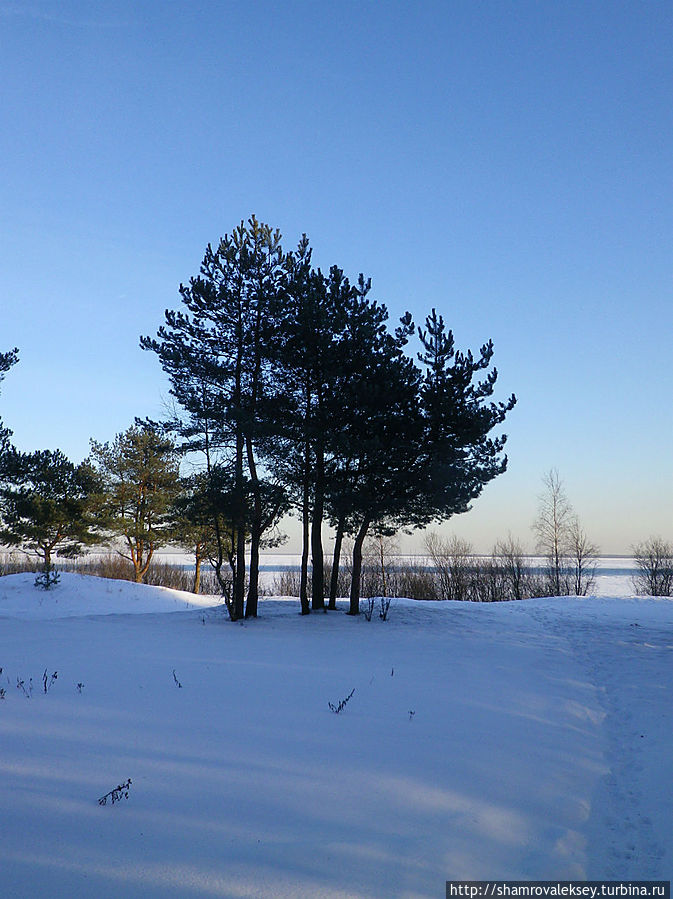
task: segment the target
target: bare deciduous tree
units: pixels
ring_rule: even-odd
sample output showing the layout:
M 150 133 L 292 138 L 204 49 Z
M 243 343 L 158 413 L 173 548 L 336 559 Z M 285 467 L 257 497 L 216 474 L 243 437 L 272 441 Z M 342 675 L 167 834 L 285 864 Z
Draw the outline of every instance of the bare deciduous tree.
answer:
M 586 595 L 595 582 L 596 562 L 598 548 L 588 537 L 582 527 L 566 494 L 564 486 L 556 469 L 552 469 L 543 477 L 544 491 L 539 498 L 538 515 L 532 527 L 537 537 L 537 549 L 546 559 L 547 592 L 551 595 Z
M 425 544 L 439 579 L 441 598 L 449 600 L 471 600 L 470 584 L 474 567 L 474 562 L 472 556 L 472 547 L 470 543 L 455 536 L 444 539 L 435 532 L 431 532 L 426 535 Z
M 568 533 L 570 545 L 573 579 L 573 587 L 575 595 L 584 596 L 592 590 L 595 584 L 597 567 L 598 547 L 589 538 L 576 517 L 571 522 Z
M 673 596 L 673 545 L 660 537 L 654 536 L 634 547 L 634 558 L 638 571 L 633 580 L 635 591 L 641 595 L 660 596 Z
M 520 542 L 515 540 L 510 533 L 507 539 L 497 542 L 493 551 L 494 561 L 499 568 L 508 597 L 514 600 L 520 600 L 529 596 L 530 567 L 526 558 L 526 554 Z
M 369 537 L 366 542 L 363 555 L 367 566 L 372 568 L 377 574 L 378 588 L 377 593 L 384 597 L 391 595 L 390 588 L 390 566 L 391 558 L 399 553 L 399 543 L 395 535 L 378 531 Z
M 569 531 L 574 519 L 574 513 L 557 470 L 552 469 L 543 477 L 544 491 L 539 498 L 538 516 L 532 526 L 537 538 L 537 549 L 546 559 L 550 593 L 554 595 L 566 595 L 571 591 L 567 574 L 570 545 Z

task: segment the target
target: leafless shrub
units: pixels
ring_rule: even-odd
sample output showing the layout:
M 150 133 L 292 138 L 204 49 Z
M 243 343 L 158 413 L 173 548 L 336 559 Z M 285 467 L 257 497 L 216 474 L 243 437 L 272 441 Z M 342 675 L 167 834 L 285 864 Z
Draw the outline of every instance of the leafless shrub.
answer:
M 469 579 L 468 600 L 476 602 L 495 602 L 502 601 L 505 597 L 505 582 L 501 566 L 496 558 L 474 558 L 471 569 L 471 575 Z
M 363 553 L 363 567 L 367 570 L 368 579 L 372 582 L 370 590 L 366 591 L 365 595 L 375 594 L 387 598 L 395 588 L 394 579 L 393 558 L 399 554 L 399 543 L 395 535 L 380 532 L 372 534 L 365 542 Z
M 0 554 L 0 576 L 21 573 L 38 573 L 40 569 L 39 560 L 31 557 L 26 554 L 18 552 Z
M 379 615 L 382 621 L 386 621 L 388 616 L 392 600 L 391 596 L 386 597 L 382 596 L 379 599 L 380 608 Z
M 494 562 L 498 566 L 502 579 L 503 593 L 513 600 L 520 600 L 529 595 L 530 575 L 530 568 L 522 545 L 517 541 L 510 534 L 507 539 L 496 543 L 493 552 Z
M 55 671 L 49 676 L 46 668 L 42 677 L 43 687 L 43 691 L 46 695 L 58 678 L 58 673 Z
M 580 596 L 586 595 L 593 589 L 596 579 L 598 548 L 589 538 L 576 517 L 571 522 L 568 533 L 570 550 L 570 559 L 572 567 L 573 587 L 575 595 Z
M 497 542 L 493 550 L 493 563 L 498 568 L 500 580 L 500 601 L 506 601 L 519 600 L 550 595 L 550 581 L 547 570 L 540 572 L 521 544 L 509 535 L 507 539 Z
M 426 537 L 425 544 L 436 572 L 439 582 L 440 595 L 442 599 L 460 601 L 472 599 L 474 575 L 474 564 L 471 544 L 455 536 L 445 539 L 441 538 L 437 533 L 431 532 Z
M 366 621 L 370 622 L 372 618 L 375 605 L 375 596 L 370 596 L 363 600 L 362 609 Z
M 634 558 L 638 571 L 633 580 L 634 588 L 639 595 L 662 596 L 673 596 L 673 545 L 657 536 L 653 536 L 634 547 Z
M 421 600 L 440 600 L 441 596 L 436 575 L 427 564 L 409 564 L 400 567 L 395 571 L 394 576 L 395 585 L 394 590 L 394 595 L 400 597 L 406 597 Z

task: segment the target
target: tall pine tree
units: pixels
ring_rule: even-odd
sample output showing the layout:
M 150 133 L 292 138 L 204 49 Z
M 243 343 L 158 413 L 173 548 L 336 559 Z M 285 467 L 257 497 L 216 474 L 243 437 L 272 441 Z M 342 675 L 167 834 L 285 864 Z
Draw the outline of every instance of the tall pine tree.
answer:
M 259 447 L 266 436 L 261 422 L 268 392 L 268 355 L 266 347 L 270 334 L 269 306 L 280 280 L 283 257 L 279 232 L 257 221 L 254 216 L 221 239 L 216 249 L 208 245 L 199 276 L 179 288 L 186 311 L 167 311 L 157 339 L 141 338 L 141 347 L 155 351 L 171 381 L 172 392 L 184 414 L 177 413 L 173 425 L 186 440 L 186 448 L 204 450 L 211 493 L 216 493 L 218 479 L 225 473 L 232 488 L 221 495 L 229 506 L 224 517 L 231 524 L 233 589 L 228 608 L 231 620 L 257 614 L 259 553 L 264 531 L 275 524 L 285 505 L 279 489 L 271 490 L 259 472 Z M 244 610 L 246 574 L 246 537 L 250 537 L 250 571 L 247 606 Z M 220 537 L 220 557 L 225 553 L 224 537 Z
M 311 267 L 311 252 L 305 234 L 296 252 L 287 255 L 285 289 L 279 294 L 275 314 L 277 337 L 271 349 L 276 395 L 269 427 L 285 445 L 285 451 L 272 455 L 279 476 L 289 483 L 294 503 L 301 513 L 303 533 L 300 590 L 302 613 L 324 608 L 324 556 L 322 532 L 329 489 L 330 457 L 329 443 L 342 425 L 340 387 L 345 368 L 341 345 L 348 326 L 348 307 L 356 291 L 338 267 L 333 265 L 327 275 Z M 311 561 L 311 603 L 307 596 L 309 553 Z

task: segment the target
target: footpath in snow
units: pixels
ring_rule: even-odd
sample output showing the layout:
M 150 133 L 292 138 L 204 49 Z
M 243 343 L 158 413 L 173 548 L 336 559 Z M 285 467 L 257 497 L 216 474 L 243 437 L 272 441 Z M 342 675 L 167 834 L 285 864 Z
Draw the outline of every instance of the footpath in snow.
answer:
M 263 600 L 259 620 L 231 625 L 214 598 L 66 574 L 49 594 L 33 589 L 31 575 L 0 577 L 0 768 L 2 772 L 0 894 L 13 897 L 439 897 L 448 879 L 670 879 L 673 872 L 673 763 L 672 759 L 673 601 L 645 599 L 544 599 L 493 605 L 393 601 L 388 621 L 356 619 L 337 613 L 300 617 L 296 600 Z M 129 798 L 101 807 L 97 799 L 130 777 Z M 329 710 L 355 690 L 338 716 Z

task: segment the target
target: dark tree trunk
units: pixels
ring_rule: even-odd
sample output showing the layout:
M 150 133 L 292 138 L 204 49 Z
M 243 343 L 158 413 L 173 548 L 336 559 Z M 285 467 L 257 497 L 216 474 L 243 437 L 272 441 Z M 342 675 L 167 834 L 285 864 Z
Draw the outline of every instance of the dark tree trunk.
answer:
M 258 584 L 259 578 L 259 559 L 262 529 L 262 499 L 252 441 L 248 436 L 246 441 L 248 468 L 250 472 L 253 497 L 253 518 L 251 526 L 250 564 L 249 573 L 249 586 L 245 614 L 245 618 L 257 617 L 259 588 Z
M 239 527 L 237 531 L 236 556 L 236 564 L 233 588 L 232 605 L 232 620 L 238 620 L 244 617 L 245 577 L 246 566 L 245 557 L 245 533 L 243 529 Z
M 258 589 L 259 571 L 259 561 L 261 537 L 259 522 L 255 520 L 251 530 L 249 581 L 248 591 L 245 614 L 245 618 L 257 617 L 259 588 Z
M 362 561 L 362 550 L 370 522 L 369 518 L 365 518 L 355 539 L 353 551 L 353 566 L 351 583 L 349 615 L 360 615 L 359 603 Z
M 232 604 L 230 610 L 230 616 L 233 621 L 243 618 L 244 612 L 245 578 L 246 563 L 245 556 L 246 518 L 245 509 L 246 505 L 244 492 L 243 473 L 243 438 L 239 430 L 236 439 L 235 480 L 236 500 L 235 530 L 236 534 L 234 581 L 233 586 Z
M 338 588 L 339 566 L 344 533 L 344 520 L 342 517 L 338 522 L 335 537 L 335 541 L 333 555 L 328 608 L 331 610 L 336 610 L 336 601 Z
M 195 560 L 195 568 L 192 588 L 192 592 L 198 595 L 200 590 L 201 568 L 202 559 L 197 553 Z
M 321 438 L 317 444 L 316 460 L 315 491 L 311 529 L 312 579 L 312 610 L 324 610 L 325 606 L 324 599 L 324 556 L 322 544 L 322 526 L 324 514 L 324 449 Z
M 309 507 L 310 497 L 309 468 L 309 447 L 308 442 L 305 447 L 303 492 L 302 503 L 302 550 L 300 584 L 300 601 L 302 616 L 311 612 L 308 597 L 308 566 L 310 531 L 310 511 Z
M 382 583 L 382 594 L 385 599 L 387 596 L 387 583 L 385 562 L 384 549 L 382 537 L 379 537 L 379 558 Z

